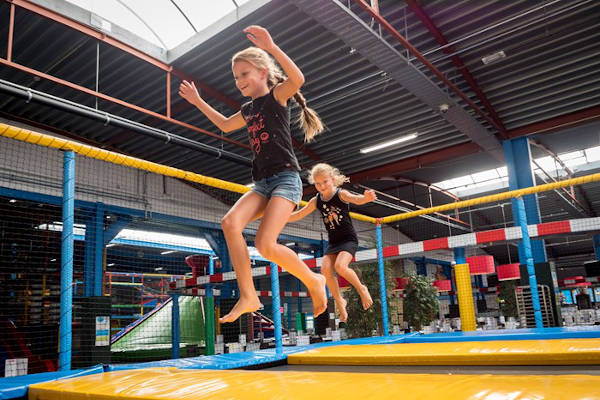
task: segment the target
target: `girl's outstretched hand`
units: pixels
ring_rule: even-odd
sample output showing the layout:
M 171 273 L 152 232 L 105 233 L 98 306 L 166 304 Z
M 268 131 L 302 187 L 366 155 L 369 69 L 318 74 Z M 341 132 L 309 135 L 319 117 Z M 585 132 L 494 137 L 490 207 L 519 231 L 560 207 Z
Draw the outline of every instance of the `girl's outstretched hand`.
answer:
M 180 85 L 178 94 L 183 98 L 193 105 L 197 105 L 200 96 L 193 82 L 189 82 L 184 80 Z
M 377 199 L 377 196 L 374 190 L 365 190 L 364 194 L 363 195 L 365 199 L 369 202 L 371 202 Z
M 276 46 L 272 38 L 267 29 L 257 25 L 252 25 L 244 29 L 244 31 L 248 39 L 256 46 L 268 52 Z

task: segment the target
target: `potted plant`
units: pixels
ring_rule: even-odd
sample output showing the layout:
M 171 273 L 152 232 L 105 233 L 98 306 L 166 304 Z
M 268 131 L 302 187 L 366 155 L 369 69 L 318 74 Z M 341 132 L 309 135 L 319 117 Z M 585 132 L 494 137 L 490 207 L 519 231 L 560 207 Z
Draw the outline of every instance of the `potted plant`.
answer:
M 408 281 L 404 288 L 404 320 L 416 331 L 420 331 L 423 327 L 429 325 L 438 316 L 439 308 L 439 301 L 436 287 L 432 287 L 432 280 L 424 276 L 413 274 L 407 275 Z
M 361 280 L 368 288 L 373 300 L 373 305 L 366 311 L 363 309 L 360 297 L 355 289 L 351 288 L 344 292 L 344 296 L 347 301 L 347 306 L 348 318 L 345 329 L 349 337 L 365 337 L 372 336 L 373 331 L 377 331 L 378 334 L 383 334 L 382 329 L 382 319 L 380 289 L 378 269 L 378 263 L 371 263 L 354 267 Z M 394 266 L 397 260 L 388 260 L 384 262 L 384 266 L 386 281 L 388 312 L 388 323 L 391 329 L 390 319 L 392 314 L 396 312 L 392 298 L 392 291 L 395 287 L 395 282 L 393 274 Z
M 511 317 L 518 318 L 518 312 L 516 296 L 515 290 L 517 281 L 513 280 L 506 280 L 499 283 L 498 297 L 500 310 L 502 315 L 506 317 Z

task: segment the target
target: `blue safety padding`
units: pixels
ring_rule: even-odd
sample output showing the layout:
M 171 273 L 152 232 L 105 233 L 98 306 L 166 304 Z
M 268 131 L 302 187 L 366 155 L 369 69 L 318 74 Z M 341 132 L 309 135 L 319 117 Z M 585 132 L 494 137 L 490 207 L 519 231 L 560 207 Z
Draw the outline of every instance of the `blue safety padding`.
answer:
M 20 398 L 26 396 L 29 385 L 50 381 L 99 373 L 104 372 L 103 365 L 99 365 L 85 369 L 68 371 L 61 371 L 40 373 L 6 378 L 0 378 L 0 400 Z
M 492 330 L 469 332 L 460 332 L 438 333 L 408 337 L 404 338 L 404 343 L 464 342 L 473 341 L 515 340 L 539 340 L 562 339 L 585 338 L 600 338 L 600 326 L 580 326 L 578 327 L 555 327 L 540 329 L 533 328 L 529 329 L 505 330 Z
M 274 362 L 287 359 L 287 354 L 276 354 L 274 349 L 272 350 L 265 350 L 253 352 L 245 352 L 226 354 L 208 356 L 167 360 L 151 362 L 111 365 L 107 367 L 107 372 L 113 371 L 151 368 L 160 367 L 172 367 L 180 369 L 230 369 Z
M 296 346 L 284 347 L 282 354 L 276 354 L 275 349 L 262 350 L 251 352 L 245 352 L 215 355 L 189 358 L 184 358 L 151 362 L 126 364 L 111 365 L 107 367 L 107 371 L 112 371 L 138 369 L 157 367 L 173 367 L 181 369 L 231 369 L 270 363 L 285 360 L 288 354 L 301 352 L 317 348 L 341 345 L 384 344 L 402 343 L 405 337 L 416 335 L 417 334 L 410 334 L 408 335 L 399 335 L 384 337 L 371 337 L 346 340 L 339 342 L 325 342 L 302 346 Z

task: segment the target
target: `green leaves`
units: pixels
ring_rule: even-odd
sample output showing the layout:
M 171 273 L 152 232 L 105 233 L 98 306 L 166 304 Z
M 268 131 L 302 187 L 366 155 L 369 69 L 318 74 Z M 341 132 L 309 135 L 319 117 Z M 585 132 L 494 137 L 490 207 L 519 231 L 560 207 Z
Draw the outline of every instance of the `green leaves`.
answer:
M 424 276 L 413 274 L 408 274 L 409 282 L 405 285 L 403 306 L 404 310 L 404 320 L 417 331 L 421 330 L 423 326 L 429 325 L 437 317 L 439 309 L 439 301 L 436 288 L 432 286 L 432 280 Z
M 499 306 L 502 313 L 505 317 L 513 317 L 518 318 L 518 311 L 515 291 L 516 285 L 516 281 L 512 280 L 507 281 L 501 281 L 499 285 L 498 297 L 499 301 Z
M 374 263 L 354 267 L 361 280 L 368 288 L 371 294 L 373 301 L 373 305 L 366 311 L 363 309 L 360 297 L 356 289 L 352 287 L 344 292 L 344 296 L 347 301 L 347 305 L 348 319 L 346 325 L 346 331 L 350 337 L 365 337 L 372 336 L 374 330 L 379 335 L 384 334 L 381 330 L 382 326 L 381 300 L 378 270 L 378 264 Z M 384 262 L 388 303 L 388 321 L 392 314 L 397 312 L 391 299 L 392 291 L 395 287 L 393 268 L 394 264 L 398 259 Z

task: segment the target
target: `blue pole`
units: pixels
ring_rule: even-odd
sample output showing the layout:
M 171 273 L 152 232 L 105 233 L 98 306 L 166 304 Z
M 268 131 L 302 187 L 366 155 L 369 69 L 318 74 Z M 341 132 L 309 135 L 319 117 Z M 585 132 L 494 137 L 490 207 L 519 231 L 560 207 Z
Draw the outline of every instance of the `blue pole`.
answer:
M 465 264 L 466 262 L 466 252 L 464 247 L 460 247 L 459 249 L 458 247 L 453 249 L 455 262 L 457 264 Z M 452 288 L 452 291 L 456 294 L 452 296 L 450 296 L 450 304 L 454 305 L 455 303 L 455 297 L 457 293 L 457 291 L 455 279 L 453 281 L 451 278 L 452 273 L 450 276 Z
M 206 288 L 205 315 L 205 355 L 215 355 L 215 313 L 213 293 L 213 289 L 212 285 L 207 285 Z M 214 275 L 214 257 L 209 255 L 208 274 L 210 275 Z
M 100 202 L 97 203 L 95 220 L 95 230 L 94 256 L 94 296 L 102 296 L 102 288 L 104 269 L 104 244 L 103 239 L 104 217 L 104 204 Z
M 61 261 L 61 280 L 60 333 L 59 370 L 64 371 L 71 370 L 72 309 L 72 293 L 74 238 L 73 234 L 74 216 L 75 172 L 75 153 L 72 151 L 65 151 L 63 159 L 63 188 L 62 211 L 62 219 L 63 227 L 62 232 Z
M 298 313 L 302 313 L 303 309 L 302 303 L 302 299 L 303 298 L 299 297 L 297 299 L 297 311 Z M 298 278 L 297 280 L 297 291 L 300 292 L 302 291 L 301 282 Z
M 381 225 L 377 223 L 376 228 L 377 250 L 378 257 L 379 277 L 382 314 L 382 318 L 383 336 L 389 336 L 388 317 L 387 295 L 386 284 L 385 271 L 383 257 L 382 232 Z
M 209 256 L 208 272 L 210 276 L 214 274 L 214 258 L 213 256 Z M 213 297 L 213 294 L 212 285 L 207 285 L 206 288 L 206 297 Z
M 274 329 L 276 348 L 276 353 L 280 355 L 283 351 L 282 338 L 282 325 L 280 307 L 280 291 L 279 284 L 278 267 L 275 263 L 271 263 L 271 279 L 272 301 Z
M 179 294 L 171 294 L 172 308 L 172 324 L 171 328 L 172 338 L 172 359 L 178 359 L 180 355 L 180 323 L 179 300 Z
M 84 269 L 84 296 L 89 297 L 94 296 L 94 281 L 95 277 L 94 266 L 95 259 L 94 254 L 96 239 L 96 227 L 95 229 L 96 220 L 95 216 L 88 217 L 85 222 L 86 227 L 85 236 L 85 246 Z
M 534 312 L 536 328 L 543 328 L 543 322 L 537 287 L 537 281 L 536 277 L 530 238 L 528 231 L 524 202 L 521 196 L 516 198 L 518 217 L 518 223 L 520 224 L 522 235 L 523 252 L 526 259 L 527 270 L 529 277 L 529 281 Z
M 594 234 L 593 237 L 593 242 L 595 253 L 596 259 L 599 260 L 600 260 L 600 234 Z
M 528 137 L 521 137 L 503 141 L 504 154 L 507 166 L 509 181 L 509 189 L 513 190 L 530 187 L 535 185 L 535 176 L 531 167 L 532 163 L 532 158 Z M 539 208 L 537 194 L 523 196 L 523 201 L 526 212 L 526 220 L 528 224 L 537 224 L 541 222 L 541 218 Z M 530 240 L 530 247 L 534 263 L 541 263 L 547 261 L 547 257 L 544 242 L 543 240 Z M 521 243 L 519 246 L 519 258 L 521 264 L 526 264 L 525 259 L 524 251 Z M 511 199 L 514 220 L 517 220 L 516 210 L 518 207 L 516 203 L 516 199 Z
M 292 299 L 293 298 L 289 297 L 286 299 L 288 308 L 287 311 L 287 329 L 291 331 L 292 325 L 292 309 L 291 307 L 292 303 Z M 291 289 L 290 285 L 292 277 L 288 276 L 286 280 L 286 283 L 285 290 L 290 291 L 291 291 Z

